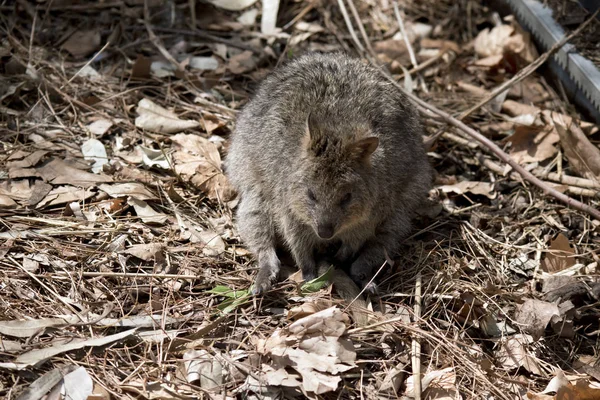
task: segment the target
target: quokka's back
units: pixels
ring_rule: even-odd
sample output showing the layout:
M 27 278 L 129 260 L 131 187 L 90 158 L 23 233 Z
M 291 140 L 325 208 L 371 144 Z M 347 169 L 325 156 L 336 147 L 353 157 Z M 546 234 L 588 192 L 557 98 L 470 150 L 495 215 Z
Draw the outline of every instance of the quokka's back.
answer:
M 397 250 L 400 240 L 409 230 L 411 213 L 429 189 L 430 170 L 422 144 L 422 130 L 415 109 L 397 88 L 371 66 L 342 54 L 308 54 L 278 68 L 261 83 L 255 95 L 245 107 L 238 119 L 226 163 L 227 173 L 242 198 L 237 214 L 239 234 L 257 257 L 260 269 L 255 287 L 256 292 L 268 288 L 279 270 L 279 261 L 274 250 L 276 244 L 283 244 L 287 246 L 306 278 L 314 277 L 317 258 L 335 248 L 335 259 L 351 265 L 351 277 L 361 284 L 370 279 L 372 267 L 384 261 L 386 251 L 390 256 Z

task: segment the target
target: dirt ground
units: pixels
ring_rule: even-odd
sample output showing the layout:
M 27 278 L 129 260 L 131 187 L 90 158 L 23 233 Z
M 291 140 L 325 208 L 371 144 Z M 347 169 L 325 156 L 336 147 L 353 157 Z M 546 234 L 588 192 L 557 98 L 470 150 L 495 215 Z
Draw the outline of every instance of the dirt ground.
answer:
M 563 95 L 559 84 L 534 72 L 482 106 L 473 107 L 539 56 L 528 36 L 510 17 L 503 19 L 478 1 L 425 0 L 396 2 L 387 0 L 345 1 L 290 0 L 172 1 L 136 0 L 114 1 L 0 1 L 0 397 L 7 399 L 222 399 L 345 398 L 490 399 L 600 399 L 600 284 L 599 280 L 600 222 L 589 213 L 568 205 L 525 179 L 467 133 L 421 107 L 429 160 L 437 172 L 434 185 L 399 258 L 383 265 L 377 276 L 381 295 L 366 299 L 367 309 L 344 303 L 323 277 L 306 285 L 291 267 L 289 277 L 263 296 L 251 297 L 248 292 L 256 272 L 255 260 L 238 237 L 234 219 L 237 197 L 221 170 L 236 117 L 261 79 L 276 66 L 307 51 L 344 51 L 383 67 L 401 87 L 476 130 L 551 189 L 598 210 L 600 206 L 600 136 L 597 126 L 584 120 Z

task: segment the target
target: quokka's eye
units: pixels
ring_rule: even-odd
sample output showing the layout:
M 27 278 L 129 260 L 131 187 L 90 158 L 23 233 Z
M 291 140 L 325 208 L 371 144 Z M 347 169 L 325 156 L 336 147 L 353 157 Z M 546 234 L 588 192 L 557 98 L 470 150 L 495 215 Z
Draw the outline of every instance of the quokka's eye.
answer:
M 344 196 L 340 201 L 340 205 L 342 206 L 346 206 L 351 202 L 352 198 L 352 192 L 351 194 L 350 192 L 345 195 Z
M 308 199 L 312 202 L 316 202 L 316 197 L 314 193 L 311 189 L 308 189 L 307 194 Z

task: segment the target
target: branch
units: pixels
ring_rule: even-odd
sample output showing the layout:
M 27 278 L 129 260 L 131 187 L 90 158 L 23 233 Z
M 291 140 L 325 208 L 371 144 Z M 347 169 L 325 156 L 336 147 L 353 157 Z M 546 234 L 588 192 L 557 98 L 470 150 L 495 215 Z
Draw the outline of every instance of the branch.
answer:
M 550 49 L 540 56 L 526 67 L 522 69 L 509 80 L 505 82 L 493 90 L 490 94 L 473 106 L 459 115 L 457 120 L 461 120 L 470 114 L 491 101 L 498 95 L 514 85 L 520 82 L 532 73 L 543 64 L 556 52 L 561 48 L 569 41 L 579 34 L 584 29 L 594 20 L 600 11 L 600 7 L 598 10 L 574 31 L 570 34 L 565 36 L 559 41 L 553 45 Z

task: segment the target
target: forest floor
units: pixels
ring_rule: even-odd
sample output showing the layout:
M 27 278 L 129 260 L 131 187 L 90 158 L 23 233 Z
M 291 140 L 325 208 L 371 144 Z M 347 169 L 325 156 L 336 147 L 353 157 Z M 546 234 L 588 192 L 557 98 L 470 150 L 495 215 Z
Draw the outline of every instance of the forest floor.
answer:
M 465 132 L 424 111 L 429 158 L 436 171 L 435 184 L 399 259 L 384 266 L 377 276 L 381 295 L 368 299 L 369 309 L 351 311 L 322 280 L 307 285 L 294 273 L 263 296 L 251 297 L 248 292 L 257 269 L 253 257 L 238 239 L 234 216 L 237 199 L 221 169 L 238 110 L 246 103 L 260 79 L 280 63 L 308 51 L 345 51 L 384 66 L 401 87 L 480 132 L 548 186 L 596 209 L 600 208 L 600 134 L 596 125 L 586 122 L 551 79 L 536 71 L 481 107 L 473 107 L 539 56 L 529 37 L 511 18 L 502 18 L 476 0 L 403 1 L 398 19 L 391 1 L 281 1 L 277 20 L 271 18 L 270 1 L 239 0 L 205 3 L 190 1 L 38 1 L 0 1 L 0 397 L 7 399 L 71 399 L 315 398 L 544 399 L 600 399 L 600 283 L 599 279 L 600 223 L 587 213 L 568 206 L 528 182 Z M 355 324 L 360 312 L 367 324 Z

